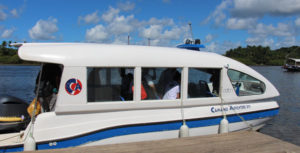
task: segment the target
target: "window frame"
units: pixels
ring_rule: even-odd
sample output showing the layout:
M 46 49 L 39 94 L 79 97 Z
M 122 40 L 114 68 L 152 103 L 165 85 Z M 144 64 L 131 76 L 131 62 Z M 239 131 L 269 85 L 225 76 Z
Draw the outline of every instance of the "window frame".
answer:
M 234 93 L 237 97 L 241 97 L 254 96 L 258 96 L 263 95 L 266 91 L 266 84 L 262 81 L 261 80 L 256 78 L 249 74 L 235 69 L 234 69 L 231 68 L 227 70 L 227 75 L 229 79 L 230 83 L 231 84 L 234 91 Z M 263 84 L 264 88 L 262 93 L 258 94 L 244 95 L 238 95 L 236 91 L 234 90 L 236 90 L 233 84 L 232 85 L 232 80 L 229 75 L 229 71 L 231 70 L 235 71 L 241 73 L 242 73 L 249 76 L 253 78 L 257 81 L 258 81 Z
M 182 91 L 183 83 L 183 71 L 184 67 L 171 67 L 165 66 L 167 67 L 141 67 L 140 80 L 141 78 L 140 83 L 141 85 L 142 83 L 142 73 L 144 68 L 149 69 L 164 69 L 163 71 L 169 68 L 181 69 L 180 70 L 181 77 L 180 90 L 180 98 L 176 99 L 143 99 L 145 100 L 140 99 L 141 102 L 159 102 L 163 101 L 161 102 L 169 101 L 167 102 L 173 101 L 177 101 L 182 99 L 182 93 L 183 89 Z M 156 76 L 158 79 L 161 75 L 160 76 Z M 159 79 L 158 80 L 159 82 Z M 141 92 L 141 89 L 140 90 Z
M 187 85 L 186 83 L 187 87 L 187 91 L 186 89 L 187 95 L 187 99 L 193 99 L 197 100 L 202 99 L 220 98 L 221 95 L 220 94 L 221 90 L 222 78 L 221 79 L 222 75 L 222 68 L 217 68 L 211 67 L 213 68 L 203 67 L 188 67 L 188 68 Z M 190 74 L 189 73 L 190 69 L 203 69 L 210 70 L 208 69 L 213 70 L 211 69 L 215 70 L 219 70 L 219 85 L 218 94 L 217 96 L 207 97 L 188 97 L 189 83 L 189 78 Z
M 85 67 L 86 71 L 86 103 L 89 104 L 104 104 L 121 103 L 134 102 L 135 100 L 135 92 L 134 90 L 132 100 L 128 100 L 122 101 L 121 99 L 116 101 L 107 101 L 109 100 L 101 101 L 89 101 L 88 92 L 89 92 L 88 89 L 88 76 L 89 78 L 88 70 L 89 68 L 93 69 L 91 68 L 98 68 L 102 69 L 100 68 L 107 69 L 119 69 L 123 68 L 128 69 L 133 69 L 133 85 L 135 85 L 135 79 L 136 67 L 130 66 L 126 67 L 128 66 L 116 66 L 112 67 L 106 66 L 87 66 Z

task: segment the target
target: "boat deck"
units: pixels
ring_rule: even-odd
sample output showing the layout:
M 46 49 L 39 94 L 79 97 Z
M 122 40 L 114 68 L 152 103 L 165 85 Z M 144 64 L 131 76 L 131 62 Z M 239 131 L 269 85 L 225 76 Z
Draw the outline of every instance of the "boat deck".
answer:
M 4 134 L 0 134 L 0 146 L 3 145 L 16 144 L 20 144 L 22 143 L 22 139 L 19 137 L 24 134 L 22 133 L 24 132 L 21 132 L 17 133 L 12 133 Z
M 39 151 L 41 153 L 55 152 L 64 153 L 81 153 L 86 152 L 90 153 L 107 152 L 111 153 L 130 152 L 134 152 L 138 153 L 142 152 L 153 153 L 189 153 L 201 152 L 205 153 L 210 152 L 222 152 L 239 153 L 244 152 L 255 153 L 253 152 L 268 153 L 270 152 L 275 153 L 293 153 L 300 152 L 300 147 L 296 145 L 283 141 L 273 137 L 256 132 L 250 131 L 243 131 L 239 132 L 235 132 L 227 134 L 211 135 L 205 136 L 189 137 L 178 139 L 173 139 L 153 141 L 149 141 L 132 143 L 128 143 L 108 145 L 87 147 L 81 147 L 62 149 L 51 150 L 47 150 Z

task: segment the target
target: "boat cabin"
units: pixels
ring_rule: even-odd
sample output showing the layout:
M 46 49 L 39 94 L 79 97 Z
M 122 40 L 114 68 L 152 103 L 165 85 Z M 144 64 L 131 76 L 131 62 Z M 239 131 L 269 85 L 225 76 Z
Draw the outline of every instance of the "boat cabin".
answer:
M 251 68 L 239 62 L 215 53 L 194 51 L 185 49 L 160 47 L 94 44 L 84 43 L 24 43 L 18 50 L 19 57 L 23 60 L 41 62 L 42 64 L 36 83 L 36 90 L 43 112 L 32 119 L 23 134 L 9 135 L 0 135 L 5 141 L 0 147 L 0 152 L 13 152 L 27 150 L 28 146 L 32 146 L 31 150 L 53 149 L 80 146 L 88 146 L 119 143 L 176 138 L 181 135 L 184 125 L 188 127 L 185 136 L 195 136 L 213 134 L 221 132 L 228 132 L 249 129 L 256 130 L 264 126 L 266 121 L 278 114 L 279 108 L 277 102 L 270 99 L 279 95 L 278 91 L 268 80 Z M 227 118 L 227 128 L 221 123 Z M 35 141 L 37 146 L 29 144 Z
M 19 50 L 19 56 L 24 60 L 44 62 L 43 69 L 43 73 L 40 84 L 40 88 L 44 90 L 39 93 L 49 103 L 41 105 L 45 111 L 55 111 L 56 113 L 89 112 L 160 108 L 166 108 L 179 107 L 181 100 L 185 106 L 206 105 L 220 104 L 222 99 L 226 102 L 246 101 L 276 97 L 278 93 L 274 86 L 261 75 L 252 69 L 238 62 L 223 56 L 214 53 L 200 52 L 174 48 L 135 46 L 71 43 L 53 43 L 49 44 L 35 43 L 25 43 Z M 51 101 L 48 97 L 55 94 L 55 102 Z
M 300 59 L 290 58 L 289 58 L 286 63 L 287 64 L 289 65 L 300 66 Z

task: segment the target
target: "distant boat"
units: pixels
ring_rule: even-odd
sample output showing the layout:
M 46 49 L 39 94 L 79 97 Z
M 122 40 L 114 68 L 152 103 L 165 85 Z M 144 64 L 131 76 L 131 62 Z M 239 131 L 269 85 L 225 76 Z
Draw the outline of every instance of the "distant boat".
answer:
M 282 67 L 288 71 L 294 72 L 298 71 L 299 73 L 300 69 L 300 59 L 292 58 L 288 58 L 284 66 Z

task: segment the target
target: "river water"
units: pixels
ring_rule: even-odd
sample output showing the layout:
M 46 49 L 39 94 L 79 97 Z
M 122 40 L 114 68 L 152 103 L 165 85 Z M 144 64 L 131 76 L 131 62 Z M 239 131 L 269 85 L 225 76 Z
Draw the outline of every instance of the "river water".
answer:
M 259 131 L 272 136 L 295 144 L 300 145 L 300 79 L 300 72 L 296 72 L 292 73 L 290 72 L 286 72 L 278 66 L 259 66 L 255 67 L 251 67 L 263 75 L 274 84 L 279 91 L 281 96 L 274 98 L 278 102 L 280 106 L 280 110 L 279 114 L 264 127 Z M 39 66 L 0 66 L 0 94 L 6 94 L 15 96 L 25 100 L 29 102 L 34 98 L 34 93 L 35 79 L 37 75 L 39 70 Z

